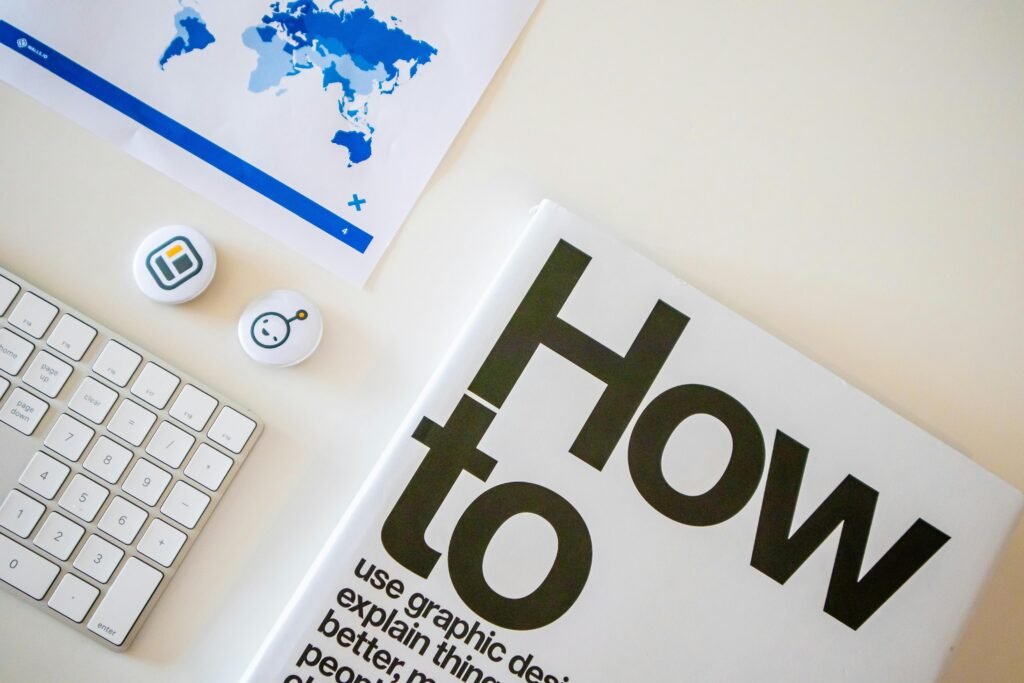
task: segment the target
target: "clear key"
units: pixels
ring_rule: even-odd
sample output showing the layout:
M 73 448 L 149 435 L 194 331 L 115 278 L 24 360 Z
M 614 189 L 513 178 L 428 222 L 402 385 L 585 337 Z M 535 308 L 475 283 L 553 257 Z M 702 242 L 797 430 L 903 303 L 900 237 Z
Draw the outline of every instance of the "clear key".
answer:
M 117 398 L 117 393 L 90 377 L 86 377 L 83 381 L 69 402 L 68 407 L 77 413 L 96 424 L 102 424 Z

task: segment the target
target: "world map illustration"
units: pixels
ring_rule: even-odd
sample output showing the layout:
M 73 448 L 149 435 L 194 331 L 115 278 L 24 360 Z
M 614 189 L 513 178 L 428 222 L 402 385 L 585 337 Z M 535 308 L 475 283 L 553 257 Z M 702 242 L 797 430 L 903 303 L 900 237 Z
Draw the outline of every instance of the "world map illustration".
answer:
M 391 95 L 407 80 L 412 78 L 438 54 L 435 47 L 406 33 L 397 17 L 379 18 L 368 1 L 349 10 L 338 0 L 324 10 L 313 0 L 269 3 L 267 14 L 241 32 L 242 44 L 256 53 L 256 63 L 246 88 L 253 93 L 273 91 L 276 96 L 285 94 L 288 79 L 304 77 L 309 72 L 316 74 L 323 90 L 334 97 L 342 124 L 330 141 L 346 150 L 350 167 L 372 157 L 375 127 L 372 122 L 371 96 L 375 94 Z M 217 39 L 196 7 L 186 6 L 174 15 L 174 35 L 159 59 L 159 66 L 163 71 L 175 59 L 200 51 L 215 43 Z

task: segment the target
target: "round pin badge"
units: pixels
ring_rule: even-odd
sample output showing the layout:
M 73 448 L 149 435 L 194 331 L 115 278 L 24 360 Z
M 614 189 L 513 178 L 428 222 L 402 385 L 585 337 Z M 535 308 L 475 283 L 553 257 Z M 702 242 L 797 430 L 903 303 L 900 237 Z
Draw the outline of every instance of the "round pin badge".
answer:
M 137 249 L 133 263 L 133 274 L 138 288 L 149 298 L 162 303 L 179 304 L 192 300 L 208 288 L 214 276 L 217 264 L 216 252 L 204 235 L 192 227 L 180 225 L 168 225 L 157 230 L 146 237 Z
M 287 367 L 300 363 L 309 357 L 318 347 L 322 337 L 323 323 L 319 310 L 307 297 L 293 290 L 274 290 L 259 297 L 250 303 L 240 317 L 238 325 L 239 342 L 246 354 L 259 363 L 280 367 Z

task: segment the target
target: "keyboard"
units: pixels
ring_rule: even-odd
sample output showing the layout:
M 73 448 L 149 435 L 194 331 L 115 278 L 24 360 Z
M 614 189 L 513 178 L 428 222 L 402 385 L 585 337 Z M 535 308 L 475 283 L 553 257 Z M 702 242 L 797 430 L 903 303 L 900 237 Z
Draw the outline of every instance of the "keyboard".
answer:
M 262 431 L 262 425 L 254 415 L 207 386 L 0 267 L 0 587 L 109 647 L 126 650 L 181 564 Z

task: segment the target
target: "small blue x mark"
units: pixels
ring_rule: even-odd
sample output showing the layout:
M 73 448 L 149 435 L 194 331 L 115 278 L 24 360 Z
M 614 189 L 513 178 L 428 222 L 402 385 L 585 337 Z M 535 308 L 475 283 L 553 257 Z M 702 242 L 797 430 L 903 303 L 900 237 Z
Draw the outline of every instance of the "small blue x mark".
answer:
M 367 202 L 367 200 L 360 198 L 356 193 L 351 196 L 353 197 L 352 201 L 348 202 L 348 206 L 353 206 L 357 212 L 361 212 L 361 206 Z

